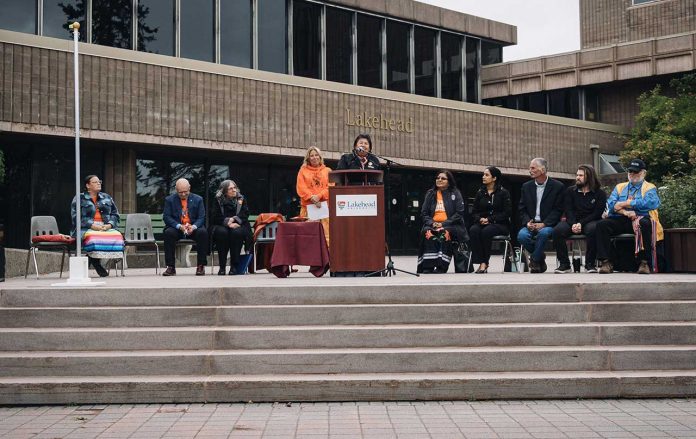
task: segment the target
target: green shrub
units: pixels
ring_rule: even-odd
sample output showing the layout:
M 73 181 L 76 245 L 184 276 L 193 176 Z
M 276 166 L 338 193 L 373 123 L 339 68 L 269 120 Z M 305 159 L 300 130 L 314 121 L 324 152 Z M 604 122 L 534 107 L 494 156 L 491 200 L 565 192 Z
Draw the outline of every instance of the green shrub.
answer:
M 666 177 L 663 181 L 663 186 L 659 188 L 659 193 L 662 203 L 659 209 L 660 220 L 665 228 L 673 228 L 696 227 L 696 174 L 683 177 Z

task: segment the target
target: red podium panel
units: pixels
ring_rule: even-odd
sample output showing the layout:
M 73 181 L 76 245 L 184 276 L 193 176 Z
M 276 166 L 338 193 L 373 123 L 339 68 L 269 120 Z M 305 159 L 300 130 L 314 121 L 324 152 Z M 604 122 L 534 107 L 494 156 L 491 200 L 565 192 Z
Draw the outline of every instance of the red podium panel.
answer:
M 336 185 L 329 188 L 330 231 L 331 240 L 330 249 L 330 265 L 332 273 L 362 271 L 371 272 L 385 269 L 385 231 L 384 208 L 384 187 L 381 183 L 382 179 L 382 171 L 345 170 L 343 171 L 332 171 L 330 178 Z

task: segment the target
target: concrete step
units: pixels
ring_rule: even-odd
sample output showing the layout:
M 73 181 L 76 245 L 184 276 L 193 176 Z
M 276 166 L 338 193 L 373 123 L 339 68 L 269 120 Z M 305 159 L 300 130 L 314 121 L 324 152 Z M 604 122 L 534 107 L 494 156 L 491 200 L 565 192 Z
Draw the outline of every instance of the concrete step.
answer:
M 581 283 L 561 282 L 550 284 L 523 284 L 507 283 L 400 285 L 324 285 L 320 286 L 289 284 L 283 287 L 254 285 L 234 287 L 202 286 L 198 287 L 180 286 L 175 279 L 163 280 L 159 278 L 155 284 L 160 285 L 166 282 L 167 286 L 147 287 L 99 287 L 91 290 L 42 287 L 10 288 L 0 290 L 0 307 L 73 307 L 114 306 L 210 306 L 233 305 L 311 305 L 356 304 L 495 303 L 630 301 L 657 301 L 696 300 L 696 281 L 664 282 L 655 277 L 628 283 Z M 331 279 L 326 282 L 346 282 L 339 279 Z M 204 278 L 200 283 L 204 286 L 208 279 Z
M 0 404 L 9 405 L 32 404 L 82 404 L 215 402 L 356 401 L 522 399 L 574 398 L 622 398 L 693 397 L 696 393 L 696 372 L 692 370 L 607 371 L 522 372 L 428 373 L 263 375 L 216 375 L 123 377 L 55 377 L 51 376 L 8 378 L 0 378 Z
M 598 323 L 547 324 L 461 324 L 439 325 L 349 325 L 256 327 L 192 327 L 180 328 L 160 327 L 138 328 L 4 328 L 0 340 L 0 351 L 73 350 L 134 350 L 247 349 L 363 348 L 378 347 L 514 346 L 649 345 L 696 345 L 696 322 L 606 322 Z
M 600 371 L 690 369 L 696 362 L 696 346 L 653 346 L 596 346 L 500 347 L 470 348 L 457 347 L 439 348 L 397 348 L 261 350 L 196 351 L 192 350 L 148 351 L 126 351 L 16 352 L 0 354 L 0 377 L 17 377 L 46 376 L 49 370 L 53 376 L 80 376 L 210 375 L 309 374 L 375 373 L 477 372 Z
M 165 327 L 210 326 L 259 326 L 395 324 L 534 323 L 558 323 L 645 321 L 696 321 L 696 301 L 644 302 L 521 303 L 509 303 L 463 304 L 459 303 L 427 304 L 316 305 L 240 306 L 92 307 L 0 308 L 0 327 L 66 328 L 71 327 L 141 327 L 160 326 Z

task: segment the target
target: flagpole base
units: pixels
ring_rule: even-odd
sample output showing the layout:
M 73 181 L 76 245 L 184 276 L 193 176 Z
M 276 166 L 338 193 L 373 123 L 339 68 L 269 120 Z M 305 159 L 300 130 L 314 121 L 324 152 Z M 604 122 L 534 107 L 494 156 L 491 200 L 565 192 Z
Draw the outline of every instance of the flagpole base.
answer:
M 69 277 L 65 282 L 55 283 L 51 286 L 61 287 L 60 286 L 68 287 L 91 286 L 97 286 L 106 284 L 102 281 L 93 281 L 89 277 L 88 262 L 88 258 L 84 256 L 77 257 L 76 255 L 69 258 Z

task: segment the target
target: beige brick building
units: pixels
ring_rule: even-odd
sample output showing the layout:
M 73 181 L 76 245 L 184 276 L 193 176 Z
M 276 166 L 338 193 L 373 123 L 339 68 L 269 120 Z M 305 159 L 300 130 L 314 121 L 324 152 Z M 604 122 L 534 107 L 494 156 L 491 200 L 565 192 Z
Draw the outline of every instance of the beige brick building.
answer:
M 501 59 L 502 47 L 516 42 L 516 27 L 407 0 L 310 2 L 298 0 L 283 2 L 283 7 L 269 13 L 267 3 L 250 2 L 249 54 L 238 47 L 240 39 L 226 40 L 225 10 L 213 1 L 211 45 L 190 52 L 189 18 L 183 4 L 171 11 L 156 9 L 163 2 L 141 0 L 131 12 L 130 26 L 103 36 L 95 3 L 83 29 L 85 42 L 80 44 L 81 130 L 84 152 L 82 174 L 98 173 L 123 212 L 158 212 L 177 177 L 188 177 L 197 192 L 209 197 L 223 178 L 234 178 L 250 201 L 253 213 L 276 211 L 293 216 L 299 205 L 294 190 L 295 176 L 306 147 L 317 144 L 331 164 L 352 146 L 353 138 L 362 131 L 372 134 L 376 152 L 402 165 L 393 171 L 391 210 L 401 241 L 393 244 L 395 250 L 413 251 L 420 223 L 418 204 L 438 168 L 453 169 L 466 196 L 474 196 L 483 166 L 496 165 L 503 170 L 514 195 L 525 178 L 530 158 L 542 156 L 549 159 L 553 176 L 570 180 L 578 163 L 593 161 L 592 148 L 611 153 L 619 151 L 621 126 L 480 105 L 481 99 L 504 95 L 504 90 L 529 90 L 533 83 L 551 84 L 545 69 L 554 62 L 538 60 L 525 64 L 481 66 Z M 69 221 L 67 214 L 74 185 L 72 158 L 73 115 L 72 82 L 72 42 L 54 26 L 45 7 L 30 26 L 0 31 L 0 145 L 6 157 L 9 184 L 23 191 L 3 189 L 2 204 L 17 206 L 2 217 L 11 246 L 24 246 L 31 215 L 56 215 L 65 231 Z M 167 30 L 160 23 L 157 34 L 144 35 L 143 4 L 153 13 L 172 13 L 175 25 L 170 40 L 157 40 Z M 558 58 L 551 70 L 580 78 L 584 60 Z M 280 18 L 283 24 L 274 37 L 284 42 L 275 46 L 262 27 Z M 648 61 L 658 65 L 660 57 L 649 50 Z M 23 13 L 25 0 L 9 2 Z M 679 53 L 693 55 L 693 43 Z M 225 55 L 232 46 L 235 58 Z M 344 25 L 346 32 L 332 33 Z

